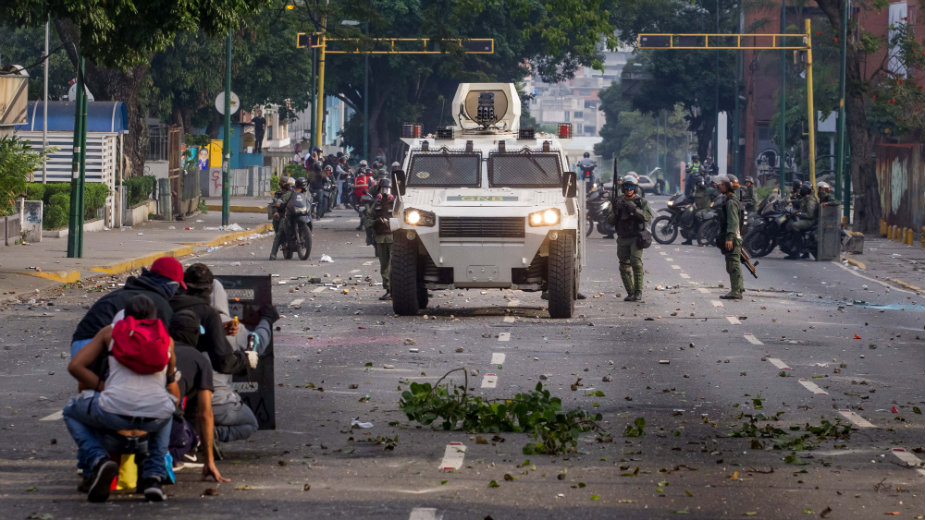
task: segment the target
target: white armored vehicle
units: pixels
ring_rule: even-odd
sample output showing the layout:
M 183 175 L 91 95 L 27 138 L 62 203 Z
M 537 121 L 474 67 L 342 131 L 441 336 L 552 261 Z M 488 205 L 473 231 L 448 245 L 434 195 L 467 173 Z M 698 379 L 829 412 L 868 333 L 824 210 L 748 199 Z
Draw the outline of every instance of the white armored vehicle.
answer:
M 570 162 L 556 136 L 518 128 L 521 111 L 520 99 L 512 83 L 466 83 L 459 86 L 452 104 L 456 125 L 421 138 L 402 139 L 409 147 L 400 172 L 394 174 L 398 195 L 390 224 L 394 234 L 391 264 L 391 289 L 394 311 L 400 315 L 414 315 L 428 304 L 428 289 L 491 288 L 542 291 L 548 297 L 550 317 L 571 318 L 578 291 L 582 249 L 583 200 L 579 200 L 575 173 L 567 171 Z M 559 135 L 569 137 L 571 125 L 561 125 Z

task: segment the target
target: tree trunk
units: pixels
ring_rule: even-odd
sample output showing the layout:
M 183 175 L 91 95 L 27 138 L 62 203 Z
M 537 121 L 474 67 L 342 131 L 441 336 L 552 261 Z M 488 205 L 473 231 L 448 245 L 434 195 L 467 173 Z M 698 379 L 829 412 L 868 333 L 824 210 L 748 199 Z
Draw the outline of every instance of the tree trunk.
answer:
M 851 150 L 850 162 L 852 185 L 854 196 L 854 230 L 866 233 L 879 233 L 879 222 L 882 216 L 879 185 L 876 173 L 876 164 L 873 154 L 874 141 L 866 121 L 865 104 L 865 91 L 868 85 L 862 76 L 858 59 L 857 42 L 850 36 L 847 41 L 846 97 L 845 102 L 847 129 Z M 842 8 L 840 0 L 818 0 L 817 4 L 822 9 L 836 34 L 840 33 L 842 14 Z M 846 200 L 846 205 L 852 201 Z
M 122 101 L 126 105 L 128 124 L 128 132 L 124 137 L 125 156 L 128 161 L 128 170 L 124 173 L 126 177 L 143 175 L 148 141 L 148 133 L 144 112 L 139 101 L 139 93 L 144 83 L 150 66 L 148 62 L 125 70 L 109 69 L 88 61 L 86 68 L 86 85 L 98 100 Z M 79 37 L 77 29 L 70 21 L 55 19 L 55 27 L 62 42 L 74 42 L 79 46 Z M 72 45 L 66 45 L 68 55 L 76 69 L 78 62 L 76 53 Z

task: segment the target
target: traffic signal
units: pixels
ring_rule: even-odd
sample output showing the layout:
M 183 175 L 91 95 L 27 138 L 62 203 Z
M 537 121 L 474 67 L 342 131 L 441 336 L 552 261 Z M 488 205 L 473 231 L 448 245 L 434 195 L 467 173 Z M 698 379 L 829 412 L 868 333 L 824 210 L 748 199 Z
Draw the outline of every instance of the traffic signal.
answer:
M 301 32 L 297 34 L 296 48 L 314 48 L 320 46 L 320 34 L 309 34 Z

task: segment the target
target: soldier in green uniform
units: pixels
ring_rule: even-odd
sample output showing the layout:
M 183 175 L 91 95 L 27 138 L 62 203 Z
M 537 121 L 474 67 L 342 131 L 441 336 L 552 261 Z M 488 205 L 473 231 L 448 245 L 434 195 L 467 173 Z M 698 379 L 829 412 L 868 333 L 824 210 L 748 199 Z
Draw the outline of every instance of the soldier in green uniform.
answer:
M 720 248 L 725 258 L 726 270 L 730 277 L 730 291 L 726 294 L 719 297 L 723 299 L 741 300 L 744 292 L 744 285 L 740 262 L 742 240 L 740 226 L 740 218 L 741 204 L 737 196 L 738 180 L 734 175 L 720 175 L 717 180 L 719 187 L 725 198 L 722 208 L 722 213 L 720 221 L 721 228 L 717 238 L 717 244 Z
M 625 175 L 622 180 L 621 186 L 622 196 L 616 196 L 613 203 L 611 217 L 617 233 L 617 250 L 620 266 L 620 275 L 627 294 L 623 301 L 642 302 L 642 293 L 644 273 L 644 268 L 642 260 L 642 250 L 637 243 L 640 233 L 652 218 L 651 210 L 647 201 L 637 195 L 637 180 L 631 175 Z
M 380 180 L 376 187 L 375 192 L 364 216 L 364 226 L 374 231 L 375 248 L 377 257 L 380 263 L 380 271 L 385 292 L 379 299 L 384 301 L 391 299 L 390 290 L 390 262 L 393 237 L 389 222 L 394 207 L 394 197 L 391 193 L 391 180 L 387 177 Z
M 739 199 L 746 211 L 751 212 L 755 210 L 756 202 L 756 193 L 752 178 L 746 176 L 745 181 L 745 185 L 738 190 L 739 195 Z
M 277 253 L 283 239 L 285 239 L 290 228 L 289 221 L 291 219 L 286 218 L 286 211 L 292 195 L 292 189 L 295 183 L 295 179 L 287 176 L 280 179 L 280 191 L 275 204 L 275 210 L 273 216 L 274 229 L 276 233 L 269 258 L 272 261 L 277 259 Z
M 803 251 L 803 233 L 815 226 L 817 221 L 819 208 L 819 202 L 813 192 L 812 186 L 808 181 L 802 184 L 799 193 L 800 197 L 797 218 L 788 223 L 788 227 L 793 235 L 793 248 L 786 259 L 809 258 L 809 251 Z
M 831 190 L 832 190 L 831 186 L 827 183 L 821 180 L 817 185 L 817 190 L 820 206 L 839 206 L 840 202 L 835 197 Z

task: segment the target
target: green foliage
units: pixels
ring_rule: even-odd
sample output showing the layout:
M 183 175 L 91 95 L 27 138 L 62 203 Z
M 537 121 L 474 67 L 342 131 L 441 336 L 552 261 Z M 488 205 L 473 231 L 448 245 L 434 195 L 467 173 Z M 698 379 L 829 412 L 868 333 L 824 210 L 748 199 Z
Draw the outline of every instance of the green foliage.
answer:
M 278 191 L 280 189 L 279 176 L 278 177 L 275 173 L 271 176 L 270 181 L 270 188 L 272 192 Z
M 93 219 L 97 218 L 97 211 L 105 206 L 106 200 L 109 194 L 109 188 L 105 184 L 99 183 L 87 183 L 85 187 L 84 201 L 85 219 Z
M 45 0 L 21 0 L 0 5 L 0 18 L 15 26 L 41 26 L 49 17 L 55 20 L 67 20 L 79 29 L 81 52 L 90 60 L 121 68 L 143 63 L 155 52 L 167 46 L 177 32 L 190 31 L 200 28 L 209 35 L 223 34 L 228 30 L 238 27 L 248 16 L 256 12 L 265 2 L 261 1 L 217 0 L 206 2 L 193 2 L 178 0 L 155 2 L 136 0 L 84 0 L 77 2 L 61 2 Z
M 43 229 L 55 229 L 67 226 L 69 222 L 70 202 L 70 195 L 63 192 L 57 192 L 50 196 L 48 201 L 46 201 L 43 218 Z
M 35 199 L 29 200 L 44 200 L 43 229 L 55 229 L 68 225 L 71 187 L 69 182 L 43 183 L 28 183 L 27 192 L 36 195 Z M 97 211 L 105 205 L 106 199 L 109 194 L 109 189 L 106 185 L 98 183 L 87 183 L 84 196 L 85 219 L 97 219 Z
M 624 437 L 632 438 L 643 437 L 645 434 L 644 430 L 646 422 L 644 418 L 640 417 L 634 420 L 633 424 L 630 424 L 625 427 L 623 434 Z
M 532 433 L 536 442 L 529 443 L 522 448 L 525 454 L 543 453 L 548 454 L 559 454 L 577 450 L 577 437 L 584 432 L 594 431 L 601 440 L 610 441 L 610 436 L 595 422 L 601 420 L 600 414 L 591 414 L 579 409 L 563 411 L 561 401 L 538 383 L 533 391 L 517 394 L 511 399 L 490 400 L 468 394 L 466 385 L 440 385 L 446 375 L 433 386 L 428 383 L 411 383 L 409 389 L 402 393 L 400 407 L 409 419 L 427 426 L 438 422 L 444 430 L 462 430 L 477 433 L 520 432 Z M 462 371 L 466 374 L 466 369 L 462 368 L 448 372 Z
M 0 215 L 11 215 L 16 206 L 16 197 L 25 192 L 28 177 L 34 171 L 40 168 L 47 156 L 47 152 L 36 153 L 31 151 L 29 143 L 15 136 L 5 137 L 0 138 Z
M 152 196 L 156 185 L 156 178 L 153 176 L 141 176 L 139 177 L 132 177 L 123 179 L 123 185 L 126 189 L 128 193 L 128 205 L 131 207 L 147 200 Z
M 311 177 L 309 171 L 302 165 L 298 163 L 289 163 L 284 166 L 284 175 L 294 178 L 305 177 L 307 179 Z M 278 185 L 278 178 L 277 180 L 277 187 Z M 271 187 L 272 185 L 272 179 L 271 181 Z
M 33 182 L 26 185 L 26 200 L 45 200 L 46 185 L 42 183 Z
M 41 100 L 43 95 L 43 78 L 41 57 L 44 53 L 44 27 L 0 26 L 0 49 L 3 49 L 2 58 L 3 65 L 15 64 L 30 68 L 28 100 Z M 49 45 L 50 55 L 48 59 L 49 67 L 49 80 L 48 84 L 49 96 L 51 100 L 59 99 L 67 93 L 69 80 L 74 77 L 74 68 L 64 50 L 60 48 L 61 42 L 53 27 L 50 32 Z M 6 20 L 0 15 L 0 25 L 6 25 Z

